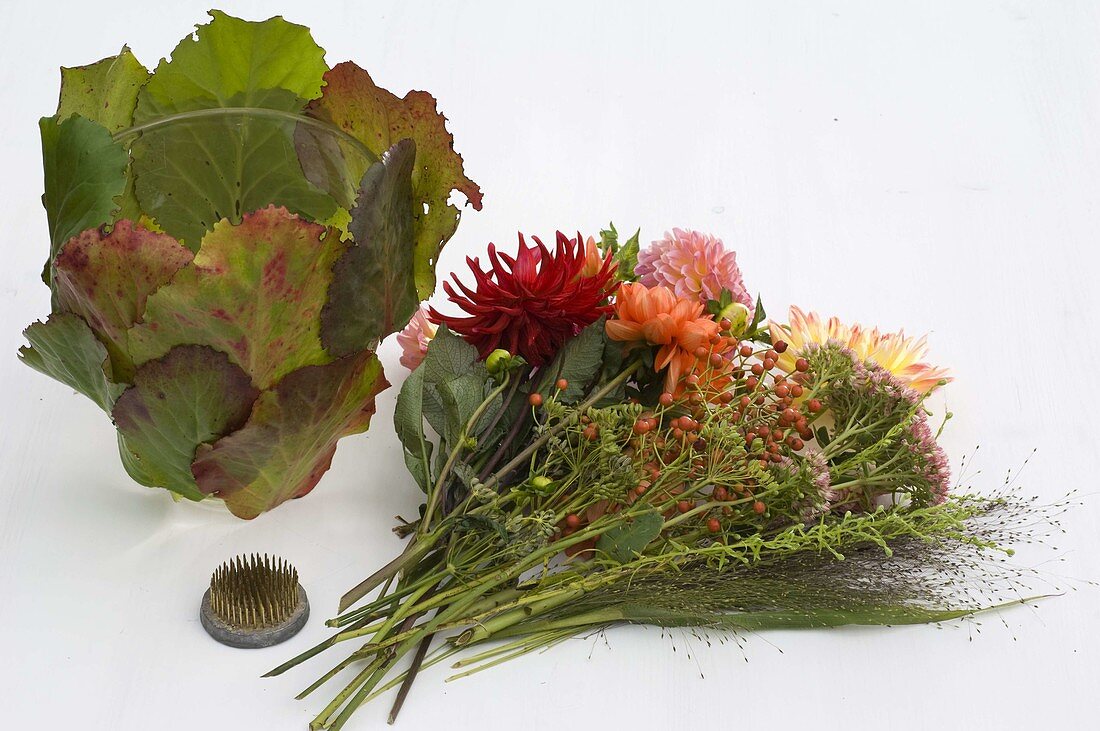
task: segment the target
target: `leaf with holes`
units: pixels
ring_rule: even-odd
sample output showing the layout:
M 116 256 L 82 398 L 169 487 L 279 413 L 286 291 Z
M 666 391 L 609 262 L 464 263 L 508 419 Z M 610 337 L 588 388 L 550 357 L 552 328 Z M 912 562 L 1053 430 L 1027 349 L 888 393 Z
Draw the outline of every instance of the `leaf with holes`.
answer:
M 367 72 L 352 62 L 337 65 L 325 74 L 325 86 L 322 96 L 309 104 L 307 111 L 310 115 L 333 124 L 358 140 L 378 157 L 401 139 L 412 139 L 416 145 L 416 157 L 412 175 L 413 206 L 415 239 L 414 264 L 416 285 L 419 296 L 425 298 L 431 295 L 435 287 L 434 268 L 440 251 L 456 230 L 460 213 L 448 200 L 453 189 L 460 191 L 475 210 L 482 210 L 482 196 L 479 186 L 465 175 L 462 158 L 453 148 L 453 138 L 446 128 L 446 118 L 437 111 L 435 98 L 423 91 L 410 91 L 403 99 L 376 85 Z M 307 152 L 300 147 L 307 172 L 312 167 L 306 163 Z

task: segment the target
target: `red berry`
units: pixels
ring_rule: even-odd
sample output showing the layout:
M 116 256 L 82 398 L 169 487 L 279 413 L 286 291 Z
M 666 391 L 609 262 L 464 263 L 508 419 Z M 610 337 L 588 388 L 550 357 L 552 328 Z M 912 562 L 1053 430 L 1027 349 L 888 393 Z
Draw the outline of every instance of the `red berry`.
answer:
M 721 354 L 717 353 L 710 354 L 709 361 L 711 367 L 715 368 L 719 368 L 724 364 L 725 360 Z
M 577 515 L 572 513 L 565 516 L 565 523 L 567 527 L 574 530 L 580 526 L 581 522 L 580 517 Z
M 685 379 L 685 383 L 689 386 L 693 387 L 698 385 L 699 381 L 698 375 L 693 374 L 689 374 Z
M 790 392 L 790 388 L 786 385 L 781 383 L 775 387 L 774 391 L 777 397 L 782 398 L 786 398 Z
M 543 403 L 543 399 L 542 395 L 536 392 L 529 395 L 528 399 L 529 403 L 532 407 L 540 407 Z
M 757 363 L 752 365 L 751 370 L 754 376 L 759 376 L 763 374 L 764 368 L 761 364 Z
M 718 533 L 721 529 L 721 525 L 720 521 L 716 518 L 712 518 L 707 521 L 707 528 L 709 532 L 714 533 Z
M 674 401 L 674 398 L 672 394 L 667 392 L 663 392 L 660 396 L 658 400 L 661 405 L 666 407 L 671 406 Z
M 701 345 L 695 349 L 694 354 L 696 358 L 701 359 L 705 358 L 709 355 L 709 350 L 704 346 Z
M 677 503 L 677 510 L 681 513 L 685 513 L 691 510 L 692 506 L 691 502 L 686 500 L 682 500 Z
M 739 352 L 742 357 L 748 357 L 752 355 L 753 349 L 751 345 L 745 344 L 740 347 Z
M 799 358 L 796 362 L 795 367 L 797 371 L 801 372 L 805 372 L 809 370 L 809 363 L 807 359 L 803 358 Z
M 648 433 L 651 427 L 648 421 L 643 419 L 638 419 L 633 426 L 633 432 L 638 435 L 643 435 Z
M 795 383 L 790 388 L 790 395 L 794 397 L 794 398 L 798 398 L 802 396 L 804 392 L 804 389 L 802 385 Z
M 745 382 L 746 388 L 751 391 L 756 389 L 759 381 L 755 376 L 750 376 Z
M 568 388 L 568 382 L 566 379 L 562 378 L 556 381 L 556 385 L 557 389 L 563 391 Z
M 753 508 L 754 512 L 758 514 L 762 514 L 765 512 L 766 508 L 765 504 L 760 501 L 755 501 L 753 504 Z
M 752 401 L 750 397 L 746 395 L 741 397 L 739 401 L 740 406 L 744 409 L 749 407 Z
M 812 399 L 807 402 L 807 409 L 812 413 L 819 413 L 822 409 L 822 405 L 819 399 Z
M 781 354 L 785 352 L 788 348 L 788 344 L 784 341 L 778 341 L 774 343 L 773 348 L 777 353 Z

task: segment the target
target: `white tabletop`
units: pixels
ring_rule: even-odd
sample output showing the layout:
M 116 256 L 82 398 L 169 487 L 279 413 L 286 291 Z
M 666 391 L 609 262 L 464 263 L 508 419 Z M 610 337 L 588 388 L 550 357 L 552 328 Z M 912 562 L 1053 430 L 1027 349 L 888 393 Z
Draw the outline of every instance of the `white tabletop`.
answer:
M 930 332 L 934 361 L 954 369 L 946 405 L 956 414 L 943 439 L 955 463 L 980 443 L 975 488 L 992 489 L 1037 448 L 1020 482 L 1049 501 L 1074 488 L 1095 494 L 1100 464 L 1092 366 L 1100 362 L 1100 205 L 1100 9 L 1092 3 L 948 2 L 478 3 L 226 2 L 224 10 L 258 19 L 280 12 L 311 27 L 332 63 L 352 57 L 394 92 L 423 87 L 439 98 L 470 174 L 485 191 L 485 211 L 467 214 L 441 265 L 452 271 L 491 240 L 511 247 L 516 232 L 595 231 L 609 221 L 650 238 L 675 225 L 712 231 L 737 250 L 746 281 L 774 314 L 793 303 L 892 329 Z M 93 404 L 15 361 L 22 327 L 48 312 L 48 294 L 38 277 L 47 249 L 36 119 L 55 108 L 59 66 L 89 63 L 128 45 L 150 67 L 199 21 L 212 0 L 170 2 L 37 0 L 0 9 L 3 264 L 0 268 L 0 662 L 3 727 L 94 730 L 302 729 L 328 696 L 297 702 L 291 697 L 330 666 L 324 659 L 274 681 L 259 674 L 321 638 L 340 593 L 399 551 L 391 516 L 414 514 L 419 494 L 403 466 L 390 422 L 396 390 L 382 395 L 373 430 L 342 442 L 331 470 L 314 493 L 248 523 L 131 483 L 118 460 L 113 428 Z M 444 686 L 441 666 L 423 672 L 398 722 L 401 729 L 714 728 L 1094 728 L 1100 669 L 1100 591 L 1057 578 L 1068 594 L 1041 604 L 950 626 L 765 633 L 738 644 L 643 628 L 617 629 Z M 245 652 L 216 645 L 201 630 L 196 609 L 210 572 L 222 559 L 241 551 L 277 552 L 298 566 L 316 613 L 303 634 L 279 648 Z M 1100 499 L 1094 496 L 1070 514 L 1051 575 L 1100 578 Z M 383 724 L 388 700 L 362 709 L 349 729 Z M 392 341 L 381 353 L 392 381 L 404 378 Z

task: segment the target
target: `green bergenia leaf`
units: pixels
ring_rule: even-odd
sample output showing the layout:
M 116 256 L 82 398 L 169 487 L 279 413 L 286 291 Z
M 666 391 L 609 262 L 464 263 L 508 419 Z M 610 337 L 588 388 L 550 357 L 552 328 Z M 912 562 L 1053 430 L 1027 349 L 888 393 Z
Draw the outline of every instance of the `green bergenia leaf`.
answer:
M 62 82 L 57 115 L 57 119 L 66 119 L 74 113 L 101 125 L 113 134 L 131 126 L 139 91 L 149 78 L 149 73 L 126 46 L 119 54 L 85 66 L 61 69 Z
M 80 232 L 109 222 L 118 206 L 115 199 L 123 194 L 126 184 L 127 155 L 125 149 L 114 141 L 106 128 L 88 119 L 78 116 L 73 116 L 58 122 L 56 117 L 40 120 L 45 188 L 42 200 L 46 209 L 51 242 L 50 255 L 43 277 L 48 284 L 52 280 L 53 260 L 63 243 Z
M 134 385 L 119 397 L 111 413 L 120 432 L 120 449 L 126 458 L 124 463 L 133 478 L 146 485 L 164 487 L 191 500 L 202 500 L 205 496 L 197 487 L 190 468 L 199 444 L 213 441 L 238 428 L 245 422 L 259 393 L 252 385 L 249 377 L 224 354 L 207 347 L 190 345 L 173 348 L 165 357 L 143 364 L 134 375 Z
M 45 323 L 37 322 L 28 327 L 24 333 L 30 345 L 21 347 L 19 353 L 21 360 L 32 368 L 61 382 L 90 398 L 108 413 L 125 386 L 111 382 L 106 374 L 109 367 L 107 350 L 81 318 L 67 313 L 55 313 L 49 317 Z
M 171 61 L 163 60 L 140 92 L 133 122 L 141 134 L 132 143 L 138 200 L 163 229 L 195 250 L 204 233 L 224 218 L 238 223 L 243 215 L 275 203 L 315 221 L 326 221 L 336 213 L 336 202 L 305 179 L 293 148 L 294 117 L 307 101 L 318 96 L 326 67 L 322 52 L 305 28 L 276 17 L 263 22 L 247 22 L 211 10 L 212 21 L 176 46 Z M 187 115 L 197 111 L 240 107 L 248 112 Z
M 434 267 L 441 248 L 453 235 L 459 220 L 459 210 L 448 201 L 451 191 L 456 189 L 463 193 L 476 211 L 482 208 L 482 195 L 479 187 L 465 175 L 461 156 L 453 150 L 453 137 L 446 129 L 444 116 L 437 111 L 435 99 L 424 91 L 411 91 L 402 99 L 376 85 L 366 71 L 350 62 L 339 64 L 326 73 L 323 96 L 309 104 L 308 113 L 316 118 L 330 122 L 362 142 L 377 158 L 401 139 L 412 139 L 416 145 L 416 158 L 412 176 L 413 208 L 415 223 L 415 246 L 414 263 L 416 287 L 420 298 L 429 297 L 435 288 Z M 299 145 L 306 171 L 319 170 L 309 154 L 315 147 Z M 323 186 L 323 180 L 313 180 Z
M 64 120 L 74 113 L 96 122 L 113 134 L 121 132 L 132 125 L 138 92 L 149 78 L 149 73 L 128 48 L 124 47 L 119 54 L 86 66 L 61 69 L 62 82 L 57 117 Z M 119 210 L 117 217 L 138 221 L 141 213 L 134 188 L 133 175 L 127 177 L 125 190 L 118 200 Z
M 192 260 L 194 254 L 169 236 L 152 232 L 123 219 L 108 233 L 102 228 L 87 230 L 66 242 L 55 260 L 55 288 L 59 307 L 83 318 L 108 348 L 116 380 L 128 381 L 133 372 L 127 341 L 127 330 L 142 318 L 148 296 L 170 280 L 173 275 Z
M 210 445 L 200 446 L 192 468 L 200 491 L 223 498 L 232 512 L 240 518 L 251 519 L 288 499 L 308 493 L 328 468 L 340 437 L 366 431 L 374 410 L 374 396 L 388 386 L 379 362 L 373 353 L 363 352 L 325 365 L 300 368 L 282 379 L 275 388 L 260 395 L 247 422 L 242 428 Z
M 163 356 L 173 345 L 204 344 L 226 353 L 249 374 L 258 387 L 266 389 L 297 368 L 327 363 L 333 358 L 321 347 L 319 317 L 331 279 L 333 265 L 346 247 L 334 230 L 302 220 L 280 208 L 269 208 L 245 215 L 238 226 L 221 221 L 205 238 L 192 263 L 178 272 L 171 283 L 161 288 L 148 298 L 142 323 L 130 330 L 129 345 L 135 364 Z
M 413 280 L 413 256 L 412 197 L 410 179 L 416 148 L 412 140 L 402 140 L 387 152 L 384 162 L 373 164 L 364 175 L 349 229 L 354 242 L 336 263 L 326 305 L 321 313 L 321 338 L 327 350 L 338 356 L 373 347 L 381 339 L 405 325 L 413 315 L 419 303 Z

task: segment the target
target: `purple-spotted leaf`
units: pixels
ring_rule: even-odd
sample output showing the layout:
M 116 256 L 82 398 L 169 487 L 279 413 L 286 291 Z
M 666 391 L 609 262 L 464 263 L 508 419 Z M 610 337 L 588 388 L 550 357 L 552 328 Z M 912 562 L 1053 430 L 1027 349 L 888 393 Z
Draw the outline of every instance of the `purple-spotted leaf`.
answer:
M 345 249 L 338 231 L 302 220 L 285 209 L 272 207 L 245 215 L 239 226 L 223 221 L 205 236 L 193 262 L 179 271 L 172 281 L 148 298 L 142 323 L 129 330 L 130 353 L 138 364 L 165 354 L 173 345 L 204 344 L 228 354 L 252 379 L 259 388 L 266 389 L 299 367 L 328 363 L 332 358 L 322 347 L 319 335 L 321 311 L 332 275 L 332 266 Z
M 127 220 L 116 223 L 108 234 L 103 227 L 84 231 L 66 243 L 56 259 L 54 284 L 59 306 L 83 318 L 107 346 L 116 380 L 128 382 L 133 373 L 133 363 L 128 353 L 127 330 L 142 318 L 148 296 L 165 284 L 194 257 L 192 252 L 168 235 L 152 232 Z
M 126 386 L 111 382 L 106 372 L 109 367 L 107 350 L 84 321 L 78 316 L 67 313 L 53 313 L 45 323 L 37 322 L 29 326 L 23 333 L 30 345 L 19 348 L 19 357 L 27 365 L 67 385 L 88 397 L 109 413 L 115 401 Z
M 190 468 L 199 444 L 214 441 L 240 427 L 246 420 L 259 393 L 252 385 L 248 376 L 224 354 L 205 346 L 187 345 L 173 348 L 163 357 L 143 364 L 134 374 L 134 384 L 119 397 L 111 412 L 120 434 L 120 451 L 127 470 L 134 479 L 145 485 L 165 488 L 190 500 L 200 500 L 207 496 L 197 488 Z
M 453 149 L 453 138 L 445 126 L 446 118 L 437 111 L 435 99 L 425 91 L 410 91 L 403 99 L 377 86 L 367 72 L 352 62 L 337 64 L 326 73 L 323 94 L 307 106 L 307 114 L 332 123 L 361 142 L 378 158 L 401 139 L 412 139 L 416 145 L 416 156 L 412 176 L 413 205 L 415 237 L 414 267 L 417 291 L 421 297 L 430 297 L 435 285 L 434 267 L 441 248 L 455 232 L 461 212 L 447 200 L 453 190 L 459 190 L 476 211 L 482 208 L 482 195 L 479 187 L 464 174 L 462 157 Z M 308 150 L 299 145 L 307 175 L 315 167 L 310 164 Z M 365 170 L 358 170 L 352 179 L 358 180 Z M 324 186 L 324 181 L 314 180 L 316 184 Z
M 335 264 L 328 302 L 322 310 L 322 342 L 328 351 L 339 356 L 374 347 L 378 340 L 404 326 L 412 316 L 419 303 L 413 280 L 413 236 L 410 177 L 415 155 L 415 142 L 403 139 L 387 152 L 383 161 L 372 165 L 363 176 L 358 199 L 349 228 L 354 242 Z
M 223 498 L 233 514 L 246 519 L 251 519 L 285 501 L 308 493 L 328 468 L 338 440 L 343 436 L 366 431 L 375 408 L 375 395 L 388 386 L 381 365 L 373 353 L 361 352 L 324 365 L 302 368 L 288 375 L 274 388 L 260 395 L 246 424 L 238 430 L 212 444 L 200 446 L 191 469 L 202 492 Z

